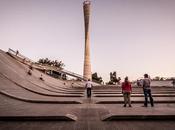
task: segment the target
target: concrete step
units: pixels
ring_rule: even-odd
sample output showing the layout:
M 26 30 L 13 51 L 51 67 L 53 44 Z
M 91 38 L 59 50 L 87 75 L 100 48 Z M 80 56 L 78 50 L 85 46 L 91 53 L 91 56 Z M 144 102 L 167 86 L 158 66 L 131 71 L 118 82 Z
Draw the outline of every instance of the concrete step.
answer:
M 119 101 L 115 101 L 109 100 L 108 101 L 106 100 L 104 101 L 97 101 L 94 103 L 99 104 L 122 104 L 125 102 L 120 100 Z M 153 102 L 156 103 L 160 104 L 163 103 L 161 104 L 167 103 L 168 104 L 175 103 L 175 100 L 157 100 Z M 143 105 L 144 101 L 145 100 L 132 100 L 132 104 L 138 104 L 142 103 Z
M 175 91 L 152 91 L 152 94 L 175 94 Z M 121 91 L 115 92 L 94 92 L 92 91 L 93 94 L 105 94 L 103 95 L 108 94 L 121 94 L 122 92 Z M 143 91 L 132 91 L 132 94 L 143 94 Z
M 158 120 L 164 120 L 162 121 L 169 120 L 175 120 L 175 115 L 114 115 L 111 114 L 107 115 L 101 118 L 103 119 L 100 120 L 105 121 L 110 121 L 125 120 L 133 120 L 131 121 L 136 120 L 155 120 L 153 121 Z
M 0 116 L 0 121 L 76 121 L 77 119 L 78 118 L 74 115 L 68 114 L 64 115 L 60 115 L 50 116 L 49 115 L 47 116 L 39 115 L 41 116 L 23 116 L 25 115 L 21 116 Z
M 144 105 L 134 104 L 133 103 L 132 107 L 123 107 L 123 103 L 122 105 L 116 104 L 117 105 L 108 104 L 104 106 L 106 107 L 104 108 L 109 109 L 109 114 L 108 114 L 101 116 L 101 120 L 106 121 L 124 120 L 130 120 L 128 121 L 135 120 L 139 120 L 137 121 L 144 120 L 164 120 L 162 121 L 169 120 L 175 120 L 175 108 L 174 110 L 175 104 L 155 104 L 154 107 L 149 106 L 147 107 L 141 107 Z
M 122 91 L 122 89 L 118 89 L 120 90 L 97 90 L 99 91 L 95 90 L 92 90 L 92 92 L 97 93 L 117 93 Z M 175 89 L 152 89 L 152 92 L 158 92 L 156 91 L 161 92 L 174 92 L 175 90 Z M 143 89 L 134 89 L 131 91 L 136 92 L 143 92 Z
M 9 79 L 7 76 L 3 75 L 1 75 L 0 78 L 0 80 L 9 85 L 3 89 L 7 89 L 6 88 L 8 89 L 8 87 L 12 89 L 7 90 L 9 91 L 14 89 L 12 88 L 16 89 L 14 88 L 22 88 L 23 90 L 27 90 L 29 92 L 35 93 L 41 95 L 47 96 L 58 97 L 83 97 L 83 93 L 81 94 L 74 94 L 59 92 L 60 93 L 56 92 L 52 92 L 42 88 L 39 86 L 32 84 L 26 84 L 27 86 L 22 85 L 13 80 Z M 16 91 L 16 93 L 25 92 L 21 90 L 22 91 Z M 11 83 L 13 83 L 13 87 L 12 85 Z M 10 86 L 11 84 L 11 88 Z M 14 94 L 14 91 L 13 92 Z
M 103 94 L 105 95 L 99 94 L 93 94 L 94 97 L 123 97 L 123 94 Z M 153 97 L 175 97 L 175 94 L 152 94 Z M 131 97 L 144 97 L 144 94 L 131 94 Z
M 42 99 L 34 99 L 23 97 L 19 97 L 19 96 L 8 93 L 2 90 L 1 89 L 0 94 L 1 94 L 11 98 L 16 99 L 22 101 L 34 103 L 43 103 L 58 104 L 81 104 L 81 102 L 80 101 L 70 100 L 71 99 L 67 100 L 62 100 L 64 99 L 60 100 L 59 99 L 57 100 L 51 100 L 47 99 L 49 100 L 44 99 L 46 100 Z

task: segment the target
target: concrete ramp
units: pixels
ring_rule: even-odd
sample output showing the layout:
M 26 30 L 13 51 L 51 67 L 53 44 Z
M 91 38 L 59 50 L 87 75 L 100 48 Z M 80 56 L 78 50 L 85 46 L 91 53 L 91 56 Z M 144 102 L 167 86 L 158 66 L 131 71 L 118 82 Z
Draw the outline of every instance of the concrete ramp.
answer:
M 55 115 L 55 116 L 39 115 L 37 116 L 38 115 L 34 116 L 36 115 L 31 116 L 33 115 L 28 116 L 22 115 L 24 116 L 0 116 L 0 121 L 76 121 L 77 119 L 78 118 L 74 115 L 68 114 L 64 115 L 57 115 L 59 116 Z
M 148 103 L 148 107 L 142 107 L 144 100 L 143 91 L 141 87 L 133 86 L 133 90 L 131 98 L 132 103 L 132 107 L 123 107 L 124 100 L 121 91 L 121 86 L 95 86 L 92 90 L 92 98 L 86 98 L 86 92 L 83 87 L 78 86 L 84 86 L 84 82 L 76 82 L 73 87 L 71 81 L 65 81 L 53 78 L 36 69 L 32 69 L 32 75 L 28 75 L 27 73 L 29 69 L 29 64 L 24 63 L 18 59 L 10 56 L 5 52 L 0 50 L 0 129 L 16 129 L 14 130 L 23 129 L 27 130 L 36 129 L 44 129 L 51 130 L 49 129 L 68 130 L 111 130 L 132 128 L 138 130 L 142 129 L 144 130 L 153 129 L 158 130 L 162 129 L 171 130 L 175 129 L 175 88 L 171 86 L 153 86 L 152 89 L 153 98 L 155 103 L 153 108 Z M 39 78 L 42 73 L 44 80 L 40 80 Z M 26 58 L 30 62 L 30 59 Z
M 134 105 L 131 106 L 133 107 L 123 107 L 123 106 L 118 104 L 114 107 L 113 105 L 105 105 L 107 110 L 109 107 L 110 109 L 109 114 L 103 115 L 101 118 L 102 121 L 109 121 L 126 120 L 130 120 L 128 121 L 135 120 L 139 120 L 137 121 L 146 120 L 175 120 L 175 113 L 174 104 L 155 104 L 155 106 L 153 107 L 150 106 L 146 107 L 142 107 L 142 106 L 138 104 Z M 122 109 L 117 109 L 118 106 L 122 107 L 120 108 Z
M 0 94 L 1 94 L 8 97 L 18 100 L 31 103 L 40 103 L 55 104 L 81 104 L 81 101 L 70 100 L 64 99 L 61 100 L 57 99 L 58 100 L 54 99 L 35 99 L 24 97 L 22 97 L 17 94 L 15 95 L 4 91 L 0 90 Z
M 107 115 L 101 118 L 103 119 L 100 120 L 105 121 L 114 121 L 125 120 L 129 121 L 128 120 L 132 121 L 135 120 L 140 120 L 138 121 L 145 120 L 155 120 L 153 121 L 158 120 L 165 120 L 163 121 L 168 120 L 175 120 L 175 115 L 152 115 L 154 114 L 148 115 L 114 115 L 110 114 L 108 115 Z

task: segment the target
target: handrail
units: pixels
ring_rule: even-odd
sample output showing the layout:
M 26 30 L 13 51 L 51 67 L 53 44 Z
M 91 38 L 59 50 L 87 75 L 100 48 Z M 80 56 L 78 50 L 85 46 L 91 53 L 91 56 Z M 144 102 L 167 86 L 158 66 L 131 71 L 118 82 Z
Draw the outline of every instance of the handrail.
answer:
M 84 79 L 84 77 L 82 75 L 78 74 L 75 73 L 64 69 L 63 69 L 60 71 L 67 73 L 74 75 L 78 77 L 78 76 Z
M 48 69 L 63 73 L 67 74 L 74 77 L 79 78 L 84 80 L 84 77 L 82 75 L 78 74 L 75 73 L 64 69 L 62 69 L 52 66 L 45 65 L 39 64 L 28 58 L 24 56 L 17 51 L 15 51 L 10 48 L 9 47 L 8 53 L 9 53 L 23 60 L 25 60 L 25 62 L 28 62 L 33 64 L 33 68 L 34 67 L 38 68 L 37 67 L 44 69 Z
M 22 60 L 26 59 L 24 60 L 31 63 L 35 63 L 36 62 L 32 60 L 27 57 L 26 57 L 18 52 L 18 51 L 19 50 L 15 51 L 10 48 L 9 47 L 8 53 L 12 54 L 18 57 L 19 58 L 23 59 Z

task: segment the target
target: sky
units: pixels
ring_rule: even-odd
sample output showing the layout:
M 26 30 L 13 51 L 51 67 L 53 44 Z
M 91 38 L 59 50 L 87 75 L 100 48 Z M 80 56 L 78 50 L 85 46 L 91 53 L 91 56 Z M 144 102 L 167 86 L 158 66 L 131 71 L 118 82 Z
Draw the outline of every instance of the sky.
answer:
M 142 77 L 144 73 L 148 73 L 152 77 L 158 76 L 169 77 L 175 77 L 175 7 L 175 0 L 91 0 L 90 25 L 90 45 L 92 72 L 96 72 L 102 77 L 105 82 L 109 80 L 109 73 L 113 71 L 117 71 L 117 76 L 123 78 L 127 76 L 132 80 Z M 83 75 L 84 49 L 84 27 L 83 4 L 83 0 L 0 0 L 0 49 L 6 51 L 10 48 L 17 50 L 24 55 L 36 61 L 40 58 L 45 58 L 61 60 L 66 64 L 65 69 Z

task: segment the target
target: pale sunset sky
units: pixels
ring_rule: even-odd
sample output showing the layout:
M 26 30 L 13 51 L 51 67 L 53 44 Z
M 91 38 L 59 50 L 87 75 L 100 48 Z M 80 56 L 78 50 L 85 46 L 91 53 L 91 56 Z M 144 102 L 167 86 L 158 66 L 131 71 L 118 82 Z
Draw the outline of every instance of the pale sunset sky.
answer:
M 143 76 L 144 73 L 148 73 L 152 77 L 158 76 L 171 77 L 175 77 L 175 0 L 91 0 L 90 32 L 91 58 L 92 72 L 97 72 L 105 81 L 109 81 L 109 73 L 112 71 L 117 71 L 117 75 L 123 78 L 127 75 L 132 80 Z M 17 50 L 24 55 L 36 61 L 40 58 L 46 58 L 62 60 L 66 65 L 65 69 L 79 74 L 83 74 L 84 50 L 84 29 L 83 6 L 83 0 L 0 0 L 0 49 L 6 51 L 10 48 Z

